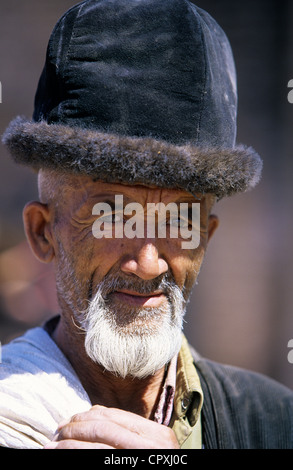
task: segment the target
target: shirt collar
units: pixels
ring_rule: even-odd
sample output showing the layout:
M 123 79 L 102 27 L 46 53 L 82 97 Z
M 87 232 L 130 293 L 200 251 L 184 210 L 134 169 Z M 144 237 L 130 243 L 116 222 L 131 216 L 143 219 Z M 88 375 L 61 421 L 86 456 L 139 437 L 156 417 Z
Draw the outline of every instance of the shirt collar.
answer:
M 199 417 L 203 403 L 203 392 L 201 387 L 200 380 L 195 367 L 194 362 L 187 340 L 183 334 L 182 341 L 182 345 L 178 356 L 176 382 L 176 391 L 174 399 L 174 413 L 180 418 L 186 415 L 191 426 L 195 425 Z

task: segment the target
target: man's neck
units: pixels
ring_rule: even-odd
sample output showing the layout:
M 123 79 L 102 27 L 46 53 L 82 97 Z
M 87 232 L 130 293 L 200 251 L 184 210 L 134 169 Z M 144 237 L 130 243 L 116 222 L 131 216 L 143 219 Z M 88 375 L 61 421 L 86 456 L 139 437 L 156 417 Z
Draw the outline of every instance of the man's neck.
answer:
M 124 379 L 104 370 L 100 365 L 93 362 L 87 355 L 84 348 L 84 337 L 79 330 L 74 330 L 61 318 L 56 328 L 52 334 L 52 338 L 70 362 L 89 397 L 93 406 L 97 404 L 109 407 L 113 407 L 136 413 L 148 419 L 152 419 L 158 403 L 165 375 L 165 369 L 164 367 L 154 375 L 143 379 L 138 379 L 131 377 L 127 377 Z

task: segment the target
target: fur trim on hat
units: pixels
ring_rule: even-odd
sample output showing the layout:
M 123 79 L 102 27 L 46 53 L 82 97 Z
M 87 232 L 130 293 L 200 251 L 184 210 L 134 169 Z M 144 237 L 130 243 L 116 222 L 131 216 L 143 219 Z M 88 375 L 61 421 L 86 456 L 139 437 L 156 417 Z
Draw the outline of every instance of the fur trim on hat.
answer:
M 131 184 L 138 183 L 165 188 L 178 188 L 193 193 L 211 193 L 220 198 L 251 189 L 259 182 L 262 168 L 262 162 L 258 154 L 252 149 L 241 145 L 231 149 L 201 148 L 194 145 L 176 145 L 150 138 L 122 136 L 57 124 L 48 124 L 44 122 L 34 122 L 18 117 L 10 123 L 3 137 L 3 143 L 6 144 L 16 162 L 30 166 L 37 170 L 45 168 L 89 175 L 104 181 Z

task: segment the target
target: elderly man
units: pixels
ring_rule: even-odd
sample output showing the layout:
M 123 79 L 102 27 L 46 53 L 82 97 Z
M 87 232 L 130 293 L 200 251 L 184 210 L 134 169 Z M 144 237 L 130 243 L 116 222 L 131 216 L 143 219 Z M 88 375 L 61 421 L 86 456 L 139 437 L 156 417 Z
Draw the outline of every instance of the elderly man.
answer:
M 0 445 L 14 448 L 93 448 L 102 449 L 169 448 L 293 448 L 292 420 L 293 392 L 260 375 L 207 361 L 191 348 L 182 334 L 182 323 L 187 302 L 203 261 L 208 242 L 219 222 L 211 212 L 215 200 L 254 187 L 260 178 L 261 160 L 253 149 L 235 145 L 237 100 L 234 65 L 228 40 L 216 22 L 205 12 L 187 0 L 87 0 L 69 10 L 56 25 L 49 43 L 46 62 L 37 90 L 33 121 L 15 118 L 2 138 L 16 161 L 37 170 L 40 200 L 27 204 L 24 210 L 25 231 L 33 252 L 42 263 L 54 263 L 60 313 L 43 327 L 35 328 L 3 348 L 0 391 Z M 158 236 L 162 210 L 164 226 L 163 235 Z M 150 219 L 149 208 L 158 210 Z

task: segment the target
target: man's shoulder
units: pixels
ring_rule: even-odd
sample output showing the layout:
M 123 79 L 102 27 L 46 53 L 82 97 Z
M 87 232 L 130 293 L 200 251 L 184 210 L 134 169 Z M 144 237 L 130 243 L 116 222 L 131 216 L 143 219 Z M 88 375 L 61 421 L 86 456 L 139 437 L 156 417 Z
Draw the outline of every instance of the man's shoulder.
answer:
M 0 377 L 2 381 L 7 375 L 16 374 L 36 375 L 40 372 L 49 373 L 65 369 L 70 370 L 70 365 L 60 350 L 45 330 L 41 327 L 37 327 L 27 331 L 26 333 L 14 339 L 10 342 L 2 347 L 2 358 L 0 366 Z
M 286 400 L 293 401 L 293 391 L 289 388 L 272 378 L 261 373 L 226 364 L 219 363 L 205 358 L 196 359 L 196 366 L 201 372 L 203 377 L 209 380 L 211 384 L 226 392 L 233 396 L 242 400 L 244 396 L 250 395 L 252 392 L 255 398 L 260 395 L 262 397 L 266 396 L 274 399 L 278 397 L 279 401 L 282 398 Z
M 78 412 L 89 409 L 90 401 L 80 382 L 70 364 L 54 342 L 43 328 L 34 328 L 21 337 L 17 338 L 2 348 L 2 361 L 0 365 L 0 446 L 8 447 L 27 448 L 42 447 L 53 435 L 59 422 Z
M 292 448 L 293 444 L 293 391 L 287 387 L 271 378 L 260 373 L 229 365 L 219 363 L 201 357 L 192 349 L 195 366 L 199 374 L 204 394 L 204 417 L 206 429 L 206 439 L 211 448 Z
M 2 346 L 2 360 L 0 364 L 0 391 L 6 383 L 17 381 L 21 386 L 22 392 L 25 387 L 30 387 L 31 383 L 36 381 L 46 383 L 52 382 L 54 384 L 61 382 L 76 389 L 80 389 L 81 395 L 86 394 L 82 388 L 78 378 L 70 363 L 46 331 L 41 326 L 27 331 L 24 335 L 16 338 L 6 345 Z

